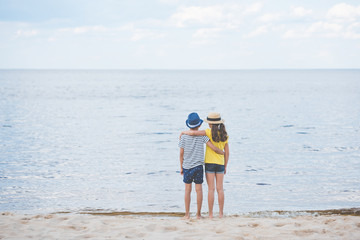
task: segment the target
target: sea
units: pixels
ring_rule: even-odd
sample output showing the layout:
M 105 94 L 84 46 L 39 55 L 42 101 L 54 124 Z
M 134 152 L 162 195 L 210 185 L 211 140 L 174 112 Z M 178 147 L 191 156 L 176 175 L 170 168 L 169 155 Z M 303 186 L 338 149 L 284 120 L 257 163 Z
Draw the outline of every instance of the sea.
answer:
M 95 211 L 145 213 L 169 213 L 184 212 L 184 185 L 180 171 L 178 143 L 180 132 L 187 129 L 185 122 L 190 112 L 197 112 L 203 120 L 209 112 L 219 112 L 224 120 L 229 137 L 230 159 L 224 180 L 225 200 L 224 213 L 230 215 L 264 211 L 294 211 L 360 208 L 360 69 L 320 70 L 0 70 L 0 212 L 41 213 Z M 202 212 L 207 213 L 207 184 L 203 183 L 204 198 Z M 196 195 L 194 186 L 190 212 L 196 212 Z M 218 213 L 217 196 L 213 210 Z M 209 127 L 204 123 L 200 129 Z

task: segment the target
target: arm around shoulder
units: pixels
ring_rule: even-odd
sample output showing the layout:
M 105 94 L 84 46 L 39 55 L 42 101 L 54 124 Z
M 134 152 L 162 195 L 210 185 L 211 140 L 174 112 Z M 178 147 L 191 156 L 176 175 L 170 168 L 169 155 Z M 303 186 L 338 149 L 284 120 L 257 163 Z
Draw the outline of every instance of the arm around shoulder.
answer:
M 206 136 L 206 134 L 205 130 L 186 130 L 188 131 L 183 131 L 181 134 L 181 135 L 186 134 L 184 135 L 199 136 Z

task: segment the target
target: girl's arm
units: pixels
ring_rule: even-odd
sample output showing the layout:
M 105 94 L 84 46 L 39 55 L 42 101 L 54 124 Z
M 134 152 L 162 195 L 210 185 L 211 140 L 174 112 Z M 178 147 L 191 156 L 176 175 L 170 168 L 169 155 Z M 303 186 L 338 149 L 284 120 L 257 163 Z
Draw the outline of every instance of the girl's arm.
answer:
M 229 159 L 229 146 L 227 142 L 224 147 L 225 153 L 224 157 L 225 163 L 225 170 L 224 174 L 226 174 L 226 170 Z
M 179 136 L 186 134 L 184 135 L 199 136 L 206 136 L 206 131 L 204 130 L 189 130 L 181 132 L 181 135 Z
M 212 144 L 210 140 L 205 144 L 218 154 L 223 155 L 225 154 L 224 151 L 223 151 L 220 149 L 216 147 Z

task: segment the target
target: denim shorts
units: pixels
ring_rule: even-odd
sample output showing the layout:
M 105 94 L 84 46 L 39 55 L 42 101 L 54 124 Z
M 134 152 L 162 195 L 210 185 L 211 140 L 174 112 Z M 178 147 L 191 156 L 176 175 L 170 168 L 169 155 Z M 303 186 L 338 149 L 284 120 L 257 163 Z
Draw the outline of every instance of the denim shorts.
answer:
M 205 172 L 208 173 L 214 173 L 223 174 L 225 170 L 225 166 L 223 165 L 209 163 L 205 163 Z
M 183 182 L 189 184 L 190 184 L 193 182 L 196 184 L 202 184 L 203 182 L 203 165 L 200 165 L 190 169 L 183 169 Z

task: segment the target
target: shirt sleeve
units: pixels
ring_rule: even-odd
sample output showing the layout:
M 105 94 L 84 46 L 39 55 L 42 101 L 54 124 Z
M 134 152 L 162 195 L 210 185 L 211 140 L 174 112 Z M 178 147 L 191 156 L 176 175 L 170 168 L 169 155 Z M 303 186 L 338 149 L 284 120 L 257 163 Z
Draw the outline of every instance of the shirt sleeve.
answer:
M 203 142 L 206 143 L 210 140 L 207 136 L 202 136 L 203 138 Z
M 184 135 L 182 135 L 180 139 L 179 144 L 178 143 L 179 148 L 185 148 L 185 144 Z

